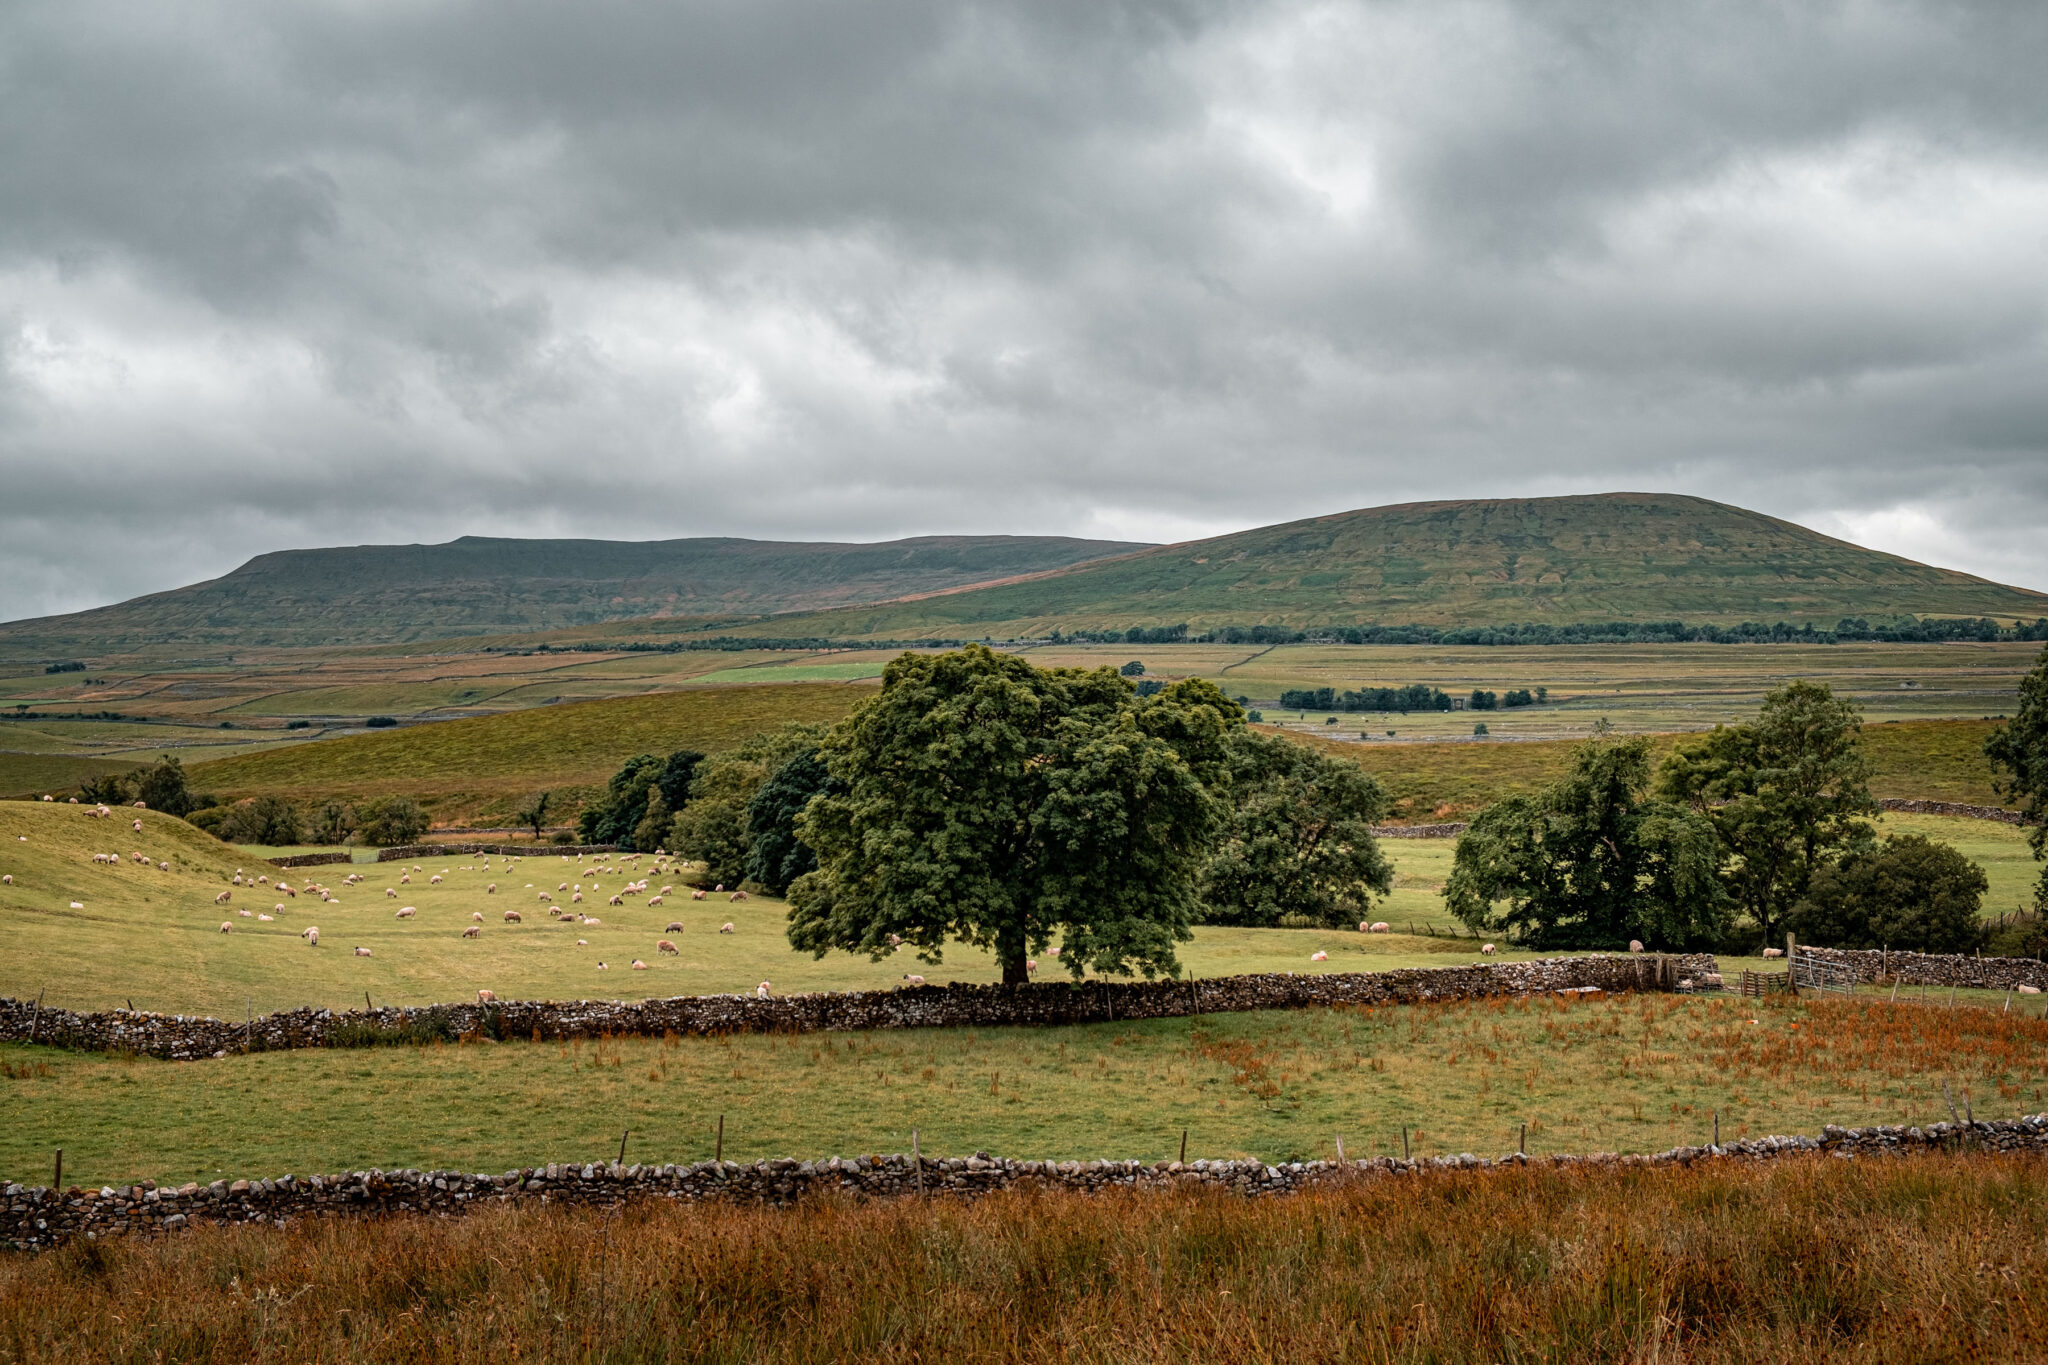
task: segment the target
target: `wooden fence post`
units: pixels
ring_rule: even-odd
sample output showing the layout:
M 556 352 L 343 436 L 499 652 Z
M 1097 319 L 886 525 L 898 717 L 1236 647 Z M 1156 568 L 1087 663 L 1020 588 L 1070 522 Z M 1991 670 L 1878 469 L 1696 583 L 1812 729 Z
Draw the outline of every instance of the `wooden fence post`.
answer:
M 717 1119 L 714 1162 L 722 1164 L 722 1153 L 724 1118 L 722 1112 Z
M 39 1021 L 40 1006 L 47 988 L 40 992 L 32 1008 L 31 1024 L 28 1034 L 27 1043 L 34 1044 Z
M 52 1188 L 54 1192 L 61 1191 L 61 1183 L 63 1150 L 60 1146 L 55 1152 L 55 1164 Z
M 919 1130 L 913 1127 L 913 1161 L 917 1193 L 921 1198 L 924 1193 L 924 1184 L 922 1174 L 921 1155 L 919 1143 Z
M 627 1128 L 622 1134 L 617 1164 L 623 1165 L 623 1159 L 625 1154 L 627 1139 L 630 1133 L 630 1128 Z
M 1184 1128 L 1181 1135 L 1180 1144 L 1179 1164 L 1185 1165 L 1188 1130 Z
M 1411 1159 L 1408 1129 L 1407 1125 L 1402 1125 L 1402 1132 L 1403 1154 L 1405 1160 Z

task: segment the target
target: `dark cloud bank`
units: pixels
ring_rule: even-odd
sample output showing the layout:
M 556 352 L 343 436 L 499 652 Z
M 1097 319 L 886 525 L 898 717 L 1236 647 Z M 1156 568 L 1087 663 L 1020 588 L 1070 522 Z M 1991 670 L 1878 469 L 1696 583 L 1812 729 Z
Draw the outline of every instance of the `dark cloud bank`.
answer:
M 1636 488 L 1698 492 L 1999 579 L 2048 588 L 2048 8 L 2024 5 L 1122 4 L 460 3 L 64 3 L 0 9 L 0 617 L 75 608 L 216 573 L 271 547 L 494 534 L 872 539 L 949 530 L 1168 539 L 1390 500 Z

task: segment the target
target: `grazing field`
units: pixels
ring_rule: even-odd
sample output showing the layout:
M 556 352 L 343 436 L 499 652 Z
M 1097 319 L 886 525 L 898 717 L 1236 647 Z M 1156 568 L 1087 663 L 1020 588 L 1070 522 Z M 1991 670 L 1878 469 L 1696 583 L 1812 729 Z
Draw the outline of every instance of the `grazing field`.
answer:
M 0 1177 L 31 1178 L 60 1146 L 72 1178 L 92 1185 L 396 1167 L 498 1170 L 545 1161 L 598 1159 L 630 1128 L 633 1159 L 661 1162 L 709 1159 L 720 1114 L 727 1157 L 814 1157 L 908 1150 L 913 1126 L 930 1154 L 995 1151 L 1019 1158 L 1174 1158 L 1184 1128 L 1190 1157 L 1331 1158 L 1340 1135 L 1350 1155 L 1400 1155 L 1404 1135 L 1417 1154 L 1513 1152 L 1525 1123 L 1530 1152 L 1652 1151 L 1710 1141 L 1717 1111 L 1724 1140 L 1869 1123 L 1929 1123 L 1949 1116 L 1943 1085 L 1979 1118 L 2007 1118 L 2048 1108 L 2048 1023 L 2037 1000 L 2022 1010 L 1867 998 L 1795 1001 L 1653 995 L 1264 1012 L 1046 1028 L 935 1029 L 538 1043 L 522 1041 L 263 1053 L 186 1064 L 0 1045 L 8 1123 L 0 1134 Z
M 1707 1365 L 1794 1360 L 1944 1361 L 2041 1358 L 2048 1346 L 2048 1172 L 2038 1160 L 1952 1156 L 1888 1165 L 1813 1160 L 1627 1171 L 1530 1169 L 1375 1180 L 1283 1199 L 1245 1200 L 1217 1194 L 1002 1195 L 971 1202 L 816 1203 L 797 1210 L 644 1204 L 620 1212 L 521 1205 L 450 1220 L 308 1221 L 289 1227 L 204 1228 L 171 1239 L 102 1241 L 0 1261 L 0 1354 L 13 1359 L 397 1362 L 473 1360 L 811 1362 L 1191 1362 L 1687 1361 Z

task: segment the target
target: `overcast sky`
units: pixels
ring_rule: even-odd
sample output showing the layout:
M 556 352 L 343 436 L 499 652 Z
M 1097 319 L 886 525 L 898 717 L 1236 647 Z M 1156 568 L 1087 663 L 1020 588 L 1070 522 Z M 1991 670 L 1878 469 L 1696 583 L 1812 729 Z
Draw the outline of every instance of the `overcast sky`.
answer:
M 1637 489 L 1700 492 L 1921 559 L 2048 589 L 2048 5 L 2022 4 L 1109 3 L 421 0 L 217 3 L 24 0 L 0 8 L 0 618 L 74 609 L 212 576 L 271 548 L 494 535 L 876 539 L 956 530 L 1173 539 L 1408 499 Z

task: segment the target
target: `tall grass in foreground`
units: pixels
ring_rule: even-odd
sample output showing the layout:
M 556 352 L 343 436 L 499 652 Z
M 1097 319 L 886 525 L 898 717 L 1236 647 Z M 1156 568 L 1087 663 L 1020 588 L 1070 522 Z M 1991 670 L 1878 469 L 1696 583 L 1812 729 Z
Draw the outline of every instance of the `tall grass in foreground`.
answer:
M 1257 1202 L 1219 1195 L 997 1196 L 973 1204 L 820 1202 L 797 1210 L 639 1205 L 624 1212 L 495 1208 L 460 1220 L 337 1221 L 277 1229 L 209 1229 L 154 1242 L 107 1241 L 0 1261 L 0 1360 L 1003 1361 L 1757 1361 L 1815 1357 L 1893 1361 L 2039 1358 L 2048 1338 L 2048 1164 L 1978 1156 L 1882 1163 L 1821 1160 L 1616 1173 L 1537 1170 L 1370 1180 L 1339 1190 Z

